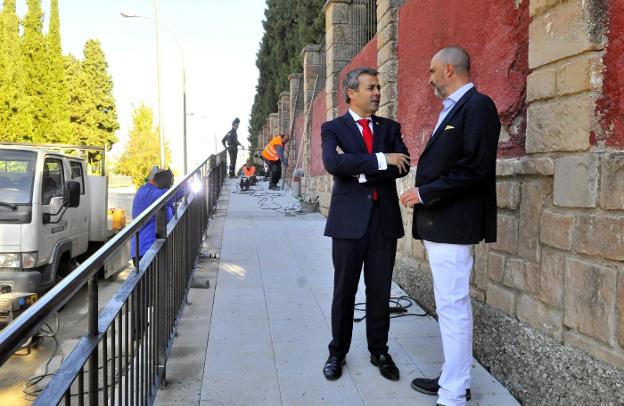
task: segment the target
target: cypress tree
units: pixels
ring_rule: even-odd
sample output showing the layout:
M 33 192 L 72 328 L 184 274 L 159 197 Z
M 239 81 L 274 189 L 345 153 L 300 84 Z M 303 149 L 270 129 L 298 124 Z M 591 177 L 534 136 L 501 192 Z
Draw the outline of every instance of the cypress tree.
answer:
M 68 104 L 67 109 L 69 115 L 71 134 L 69 143 L 77 145 L 81 143 L 80 135 L 82 132 L 82 126 L 85 120 L 82 105 L 83 101 L 87 99 L 86 95 L 86 91 L 81 84 L 81 62 L 71 54 L 63 57 L 66 86 L 68 91 Z
M 250 118 L 249 137 L 251 148 L 257 147 L 257 136 L 264 124 L 268 115 L 275 110 L 281 92 L 288 89 L 288 77 L 291 73 L 300 71 L 302 67 L 300 56 L 301 50 L 309 43 L 318 43 L 322 40 L 324 31 L 324 17 L 322 10 L 325 0 L 311 0 L 303 2 L 296 0 L 267 0 L 267 6 L 263 23 L 264 32 L 257 55 L 256 64 L 259 70 L 259 77 Z
M 0 140 L 14 142 L 25 142 L 32 141 L 33 125 L 28 107 L 28 98 L 24 96 L 25 79 L 19 45 L 19 21 L 16 11 L 16 0 L 4 0 L 0 17 Z
M 72 86 L 70 101 L 72 113 L 71 118 L 74 133 L 73 137 L 77 143 L 84 145 L 93 145 L 104 146 L 109 149 L 118 140 L 114 133 L 119 127 L 115 102 L 112 92 L 113 88 L 112 78 L 107 71 L 108 65 L 104 53 L 98 40 L 87 40 L 84 49 L 84 58 L 80 65 L 78 79 L 73 72 L 71 81 L 78 80 Z M 99 160 L 99 154 L 90 154 L 90 161 Z
M 40 0 L 27 0 L 28 11 L 23 21 L 23 36 L 21 42 L 21 50 L 25 80 L 24 92 L 28 100 L 28 109 L 32 119 L 33 126 L 32 141 L 36 143 L 50 142 L 51 126 L 48 91 L 50 85 L 48 72 L 50 67 L 47 51 L 46 40 L 42 32 L 43 16 Z
M 49 116 L 51 124 L 50 130 L 49 141 L 63 143 L 71 143 L 72 141 L 68 107 L 67 106 L 69 100 L 67 84 L 65 78 L 64 60 L 62 55 L 59 12 L 58 9 L 58 0 L 51 0 L 50 7 L 50 18 L 47 47 L 49 60 L 49 86 L 47 94 L 49 100 L 48 105 Z

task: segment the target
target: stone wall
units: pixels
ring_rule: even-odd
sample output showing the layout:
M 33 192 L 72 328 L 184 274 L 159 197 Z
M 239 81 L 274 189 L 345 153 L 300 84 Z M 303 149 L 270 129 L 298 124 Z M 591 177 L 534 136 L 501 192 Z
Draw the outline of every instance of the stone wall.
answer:
M 428 60 L 438 47 L 452 43 L 465 44 L 473 56 L 474 78 L 478 88 L 495 98 L 503 126 L 497 166 L 498 242 L 475 246 L 475 267 L 470 281 L 475 313 L 475 356 L 525 404 L 624 404 L 624 196 L 624 93 L 620 92 L 624 82 L 619 72 L 624 64 L 624 4 L 617 0 L 506 0 L 476 3 L 470 8 L 454 9 L 452 0 L 377 0 L 376 58 L 382 89 L 380 115 L 399 119 L 412 157 L 416 159 L 432 128 L 440 106 L 427 83 Z M 304 123 L 303 140 L 303 199 L 320 202 L 320 210 L 326 215 L 332 186 L 331 178 L 319 170 L 321 109 L 328 121 L 339 113 L 339 75 L 357 53 L 350 49 L 350 0 L 329 0 L 325 5 L 326 35 L 324 46 L 307 46 L 303 52 Z M 430 271 L 422 243 L 407 236 L 399 241 L 395 280 L 428 311 L 435 314 Z M 400 191 L 414 185 L 415 168 L 397 184 Z M 410 234 L 412 210 L 403 210 L 404 226 Z M 312 82 L 319 73 L 323 83 L 315 90 Z
M 603 97 L 603 75 L 610 61 L 604 58 L 609 39 L 621 43 L 622 37 L 607 39 L 606 1 L 529 1 L 528 67 L 532 70 L 527 79 L 525 104 L 518 109 L 520 118 L 526 110 L 526 132 L 525 153 L 506 159 L 504 154 L 497 162 L 498 240 L 496 244 L 481 244 L 475 248 L 475 267 L 471 279 L 471 291 L 475 307 L 475 354 L 524 404 L 623 404 L 624 398 L 621 382 L 624 377 L 624 350 L 622 337 L 624 317 L 624 208 L 623 153 L 607 141 L 615 126 L 601 126 L 598 101 Z M 404 237 L 399 243 L 399 258 L 394 278 L 430 311 L 435 312 L 429 269 L 422 243 Z M 400 182 L 400 190 L 413 186 L 413 176 Z M 406 229 L 411 229 L 411 211 L 405 210 L 404 217 Z M 399 70 L 403 63 L 399 52 Z M 500 135 L 504 143 L 508 133 Z
M 527 56 L 529 45 L 529 11 L 528 0 L 519 3 L 509 0 L 490 2 L 483 1 L 473 2 L 470 7 L 452 12 L 456 2 L 452 0 L 413 0 L 405 3 L 398 11 L 398 33 L 396 51 L 398 63 L 398 97 L 397 112 L 414 164 L 429 138 L 436 123 L 441 106 L 431 89 L 428 72 L 431 57 L 443 46 L 451 44 L 461 44 L 471 56 L 471 78 L 478 90 L 490 96 L 496 103 L 503 127 L 499 149 L 499 156 L 518 156 L 523 154 L 526 123 L 526 110 L 525 97 L 527 76 L 529 72 Z

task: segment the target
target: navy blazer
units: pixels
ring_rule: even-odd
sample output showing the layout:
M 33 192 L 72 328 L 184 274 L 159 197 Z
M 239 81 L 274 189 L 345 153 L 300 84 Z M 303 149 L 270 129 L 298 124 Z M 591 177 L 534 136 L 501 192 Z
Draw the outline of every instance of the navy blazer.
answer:
M 400 174 L 397 166 L 388 166 L 387 170 L 380 171 L 375 153 L 380 152 L 389 153 L 393 152 L 408 154 L 408 150 L 402 140 L 400 125 L 396 121 L 376 116 L 371 117 L 374 126 L 373 153 L 368 153 L 363 137 L 351 115 L 347 111 L 345 115 L 324 123 L 321 127 L 322 149 L 322 157 L 325 168 L 333 177 L 333 186 L 330 206 L 325 229 L 325 236 L 343 239 L 358 239 L 363 237 L 367 229 L 373 203 L 372 196 L 373 188 L 377 191 L 384 235 L 388 238 L 401 238 L 404 234 L 403 224 L 398 199 L 395 180 L 407 174 Z M 367 183 L 359 183 L 357 176 L 364 173 L 367 178 Z
M 501 125 L 495 104 L 489 97 L 478 92 L 473 87 L 459 100 L 442 122 L 425 147 L 419 159 L 417 167 L 416 182 L 423 204 L 414 206 L 412 237 L 441 243 L 462 244 L 475 244 L 482 240 L 489 242 L 496 241 L 497 208 L 496 203 L 496 156 Z

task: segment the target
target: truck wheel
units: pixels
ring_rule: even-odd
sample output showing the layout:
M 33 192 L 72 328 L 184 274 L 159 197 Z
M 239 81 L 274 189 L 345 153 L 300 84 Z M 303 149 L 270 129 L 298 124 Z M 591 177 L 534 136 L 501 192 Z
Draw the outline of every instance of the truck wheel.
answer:
M 58 267 L 57 271 L 57 275 L 61 277 L 62 278 L 66 276 L 74 270 L 79 266 L 79 263 L 75 260 L 77 259 L 70 259 L 68 260 L 61 260 Z

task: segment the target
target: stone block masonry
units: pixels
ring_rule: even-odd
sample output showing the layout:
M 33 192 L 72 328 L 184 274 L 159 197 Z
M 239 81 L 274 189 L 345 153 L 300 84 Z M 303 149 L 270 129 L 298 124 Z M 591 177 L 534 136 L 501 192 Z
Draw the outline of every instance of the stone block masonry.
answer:
M 430 136 L 441 106 L 428 85 L 428 60 L 442 45 L 461 44 L 472 54 L 472 79 L 479 90 L 493 97 L 503 124 L 496 167 L 498 218 L 497 243 L 475 246 L 475 265 L 470 290 L 475 310 L 474 349 L 477 357 L 525 404 L 624 404 L 624 180 L 624 74 L 624 2 L 616 0 L 541 0 L 481 2 L 458 8 L 453 0 L 377 0 L 377 38 L 361 52 L 351 49 L 351 0 L 328 0 L 325 6 L 326 35 L 324 46 L 308 45 L 303 52 L 303 91 L 310 96 L 314 78 L 319 74 L 321 91 L 315 99 L 307 97 L 303 110 L 314 113 L 303 134 L 305 179 L 304 198 L 319 201 L 321 213 L 327 214 L 333 181 L 324 171 L 320 159 L 320 124 L 347 109 L 340 101 L 340 75 L 346 67 L 377 64 L 383 94 L 379 114 L 399 121 L 414 164 L 410 175 L 397 182 L 399 193 L 414 184 L 419 154 Z M 429 312 L 436 314 L 430 272 L 423 244 L 410 238 L 412 210 L 402 209 L 407 236 L 399 240 L 394 279 Z

